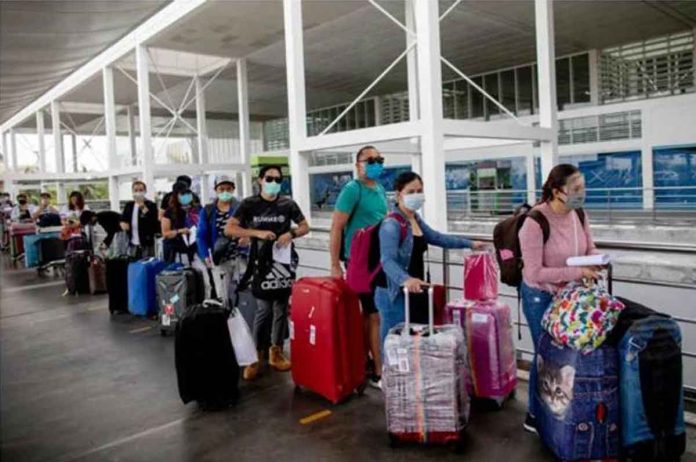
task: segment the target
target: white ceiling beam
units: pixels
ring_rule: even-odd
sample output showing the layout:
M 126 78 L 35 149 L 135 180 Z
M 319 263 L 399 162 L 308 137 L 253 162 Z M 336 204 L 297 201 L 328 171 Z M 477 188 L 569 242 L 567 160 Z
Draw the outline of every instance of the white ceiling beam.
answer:
M 399 123 L 359 129 L 343 132 L 332 133 L 320 136 L 309 137 L 301 143 L 299 149 L 304 152 L 328 149 L 340 147 L 345 147 L 390 141 L 402 139 L 408 139 L 421 134 L 421 125 L 419 121 L 400 122 Z
M 206 0 L 178 0 L 172 2 L 163 8 L 130 33 L 75 71 L 39 98 L 16 114 L 3 124 L 0 128 L 0 132 L 8 130 L 26 119 L 42 107 L 48 105 L 52 101 L 58 99 L 87 81 L 100 72 L 104 67 L 112 64 L 131 52 L 136 45 L 147 43 L 159 34 L 172 27 L 179 21 L 206 3 Z
M 140 44 L 135 47 L 137 67 L 137 80 L 138 102 L 141 148 L 143 164 L 143 180 L 150 188 L 154 183 L 153 167 L 155 163 L 152 142 L 151 113 L 149 78 L 149 64 L 147 50 L 144 45 Z
M 246 59 L 240 59 L 236 61 L 237 81 L 238 120 L 240 148 L 240 157 L 241 163 L 248 167 L 250 166 L 250 152 L 251 148 L 250 141 L 250 117 L 248 101 L 248 91 L 247 68 Z M 252 189 L 250 173 L 246 171 L 240 175 L 241 179 L 241 188 L 243 197 L 249 197 L 252 193 Z
M 445 137 L 452 137 L 479 138 L 485 138 L 501 140 L 514 140 L 547 141 L 553 139 L 554 135 L 551 129 L 542 127 L 533 127 L 521 125 L 514 121 L 507 120 L 484 122 L 465 120 L 445 119 L 442 121 Z
M 73 114 L 87 114 L 103 116 L 105 109 L 104 104 L 97 103 L 75 102 L 62 101 L 60 105 L 62 112 Z M 126 106 L 122 105 L 114 105 L 116 112 L 126 109 Z

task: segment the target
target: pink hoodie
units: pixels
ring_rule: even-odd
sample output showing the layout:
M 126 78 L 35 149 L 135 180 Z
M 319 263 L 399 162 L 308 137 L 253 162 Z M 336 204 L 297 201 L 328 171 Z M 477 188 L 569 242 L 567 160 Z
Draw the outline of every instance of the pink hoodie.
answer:
M 569 281 L 582 279 L 582 270 L 578 267 L 570 267 L 566 266 L 567 257 L 587 255 L 596 253 L 596 247 L 591 235 L 588 216 L 585 212 L 585 221 L 583 226 L 576 212 L 564 214 L 555 213 L 547 202 L 533 207 L 541 212 L 548 219 L 550 231 L 549 239 L 544 245 L 541 227 L 532 219 L 526 219 L 519 233 L 521 252 L 524 264 L 523 273 L 524 282 L 529 286 L 553 293 Z

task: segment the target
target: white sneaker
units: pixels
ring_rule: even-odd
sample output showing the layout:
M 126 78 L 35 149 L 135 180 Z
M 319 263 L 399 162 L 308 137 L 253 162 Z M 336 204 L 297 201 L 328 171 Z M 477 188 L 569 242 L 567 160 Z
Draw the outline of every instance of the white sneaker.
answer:
M 377 380 L 376 381 L 374 376 L 369 378 L 368 383 L 371 387 L 382 390 L 382 383 L 381 378 Z

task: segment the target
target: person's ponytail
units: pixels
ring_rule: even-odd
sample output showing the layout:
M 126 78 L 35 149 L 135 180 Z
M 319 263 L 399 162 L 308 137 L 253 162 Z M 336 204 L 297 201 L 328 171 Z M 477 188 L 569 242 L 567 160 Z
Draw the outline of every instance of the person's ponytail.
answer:
M 542 193 L 540 203 L 548 202 L 553 199 L 553 189 L 560 189 L 567 184 L 568 178 L 580 172 L 578 168 L 571 164 L 559 164 L 552 169 L 542 187 Z

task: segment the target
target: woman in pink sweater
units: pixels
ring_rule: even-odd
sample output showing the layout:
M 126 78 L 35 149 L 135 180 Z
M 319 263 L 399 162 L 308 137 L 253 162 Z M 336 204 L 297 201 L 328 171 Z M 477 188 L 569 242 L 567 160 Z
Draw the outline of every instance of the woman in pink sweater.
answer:
M 530 329 L 535 351 L 535 355 L 530 373 L 528 411 L 524 427 L 528 431 L 536 433 L 535 415 L 537 374 L 536 365 L 536 346 L 542 333 L 541 320 L 552 299 L 554 293 L 568 282 L 585 278 L 597 278 L 598 267 L 568 267 L 566 263 L 567 257 L 595 254 L 596 248 L 591 235 L 588 216 L 581 210 L 585 199 L 585 179 L 575 166 L 568 164 L 560 164 L 553 168 L 543 186 L 541 201 L 532 209 L 539 212 L 548 223 L 549 227 L 548 241 L 544 242 L 542 227 L 533 214 L 525 220 L 519 232 L 519 236 L 522 258 L 524 263 L 521 295 L 524 314 Z

